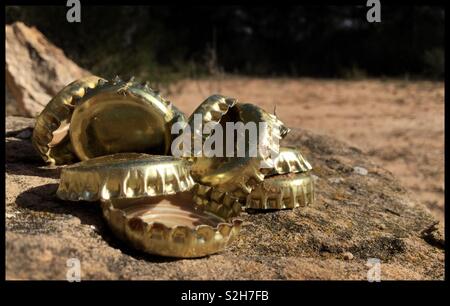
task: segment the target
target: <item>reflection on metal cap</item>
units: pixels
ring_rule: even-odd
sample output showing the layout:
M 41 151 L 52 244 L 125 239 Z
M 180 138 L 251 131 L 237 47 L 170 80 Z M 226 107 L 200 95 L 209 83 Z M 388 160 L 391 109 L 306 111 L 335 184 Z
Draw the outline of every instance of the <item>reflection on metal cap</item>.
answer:
M 71 147 L 69 136 L 69 130 L 70 120 L 76 103 L 80 99 L 91 89 L 95 88 L 105 80 L 96 76 L 90 76 L 75 81 L 66 86 L 53 97 L 36 119 L 36 124 L 33 133 L 32 141 L 33 145 L 45 162 L 52 165 L 69 163 L 78 160 Z
M 205 256 L 221 251 L 234 240 L 239 232 L 242 221 L 237 219 L 230 223 L 219 217 L 204 211 L 195 209 L 190 191 L 169 196 L 145 198 L 132 200 L 128 199 L 117 199 L 101 202 L 104 216 L 114 233 L 120 238 L 126 241 L 136 248 L 145 252 L 164 256 L 188 258 Z
M 226 192 L 222 192 L 216 188 L 203 185 L 197 184 L 192 188 L 193 197 L 195 204 L 207 211 L 211 212 L 227 220 L 237 216 L 241 213 L 241 205 L 238 197 L 235 197 Z
M 274 163 L 273 168 L 269 168 L 263 169 L 266 177 L 270 176 L 290 173 L 294 173 L 311 171 L 312 167 L 308 161 L 306 160 L 298 149 L 294 147 L 281 147 L 278 156 L 274 159 Z
M 79 200 L 90 201 L 105 200 L 115 198 L 132 198 L 173 194 L 191 189 L 194 183 L 189 173 L 189 168 L 185 160 L 169 156 L 162 156 L 133 153 L 117 153 L 117 154 L 99 157 L 68 166 L 62 170 L 57 196 L 61 199 L 75 201 Z
M 123 152 L 136 152 L 161 155 L 170 154 L 170 148 L 172 140 L 171 127 L 174 122 L 186 120 L 184 115 L 176 108 L 149 87 L 147 83 L 137 83 L 133 78 L 128 81 L 122 81 L 119 77 L 114 80 L 102 83 L 83 97 L 75 109 L 71 119 L 70 137 L 74 151 L 81 160 L 87 160 L 94 157 Z
M 244 198 L 242 198 L 242 203 L 245 207 L 246 210 L 251 209 L 281 209 L 294 208 L 300 206 L 305 206 L 313 204 L 315 196 L 314 193 L 314 180 L 310 172 L 296 173 L 292 173 L 281 175 L 276 175 L 265 179 L 263 183 L 259 185 L 249 194 Z

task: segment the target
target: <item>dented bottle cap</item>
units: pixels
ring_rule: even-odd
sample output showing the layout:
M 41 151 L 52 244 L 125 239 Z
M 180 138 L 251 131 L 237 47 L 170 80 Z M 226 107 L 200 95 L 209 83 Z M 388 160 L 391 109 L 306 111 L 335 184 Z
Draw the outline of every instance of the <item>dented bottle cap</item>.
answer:
M 239 233 L 242 221 L 237 219 L 227 223 L 224 219 L 205 211 L 196 210 L 190 192 L 182 192 L 174 195 L 159 197 L 150 197 L 132 200 L 128 199 L 115 199 L 102 202 L 103 215 L 114 233 L 120 238 L 138 249 L 148 253 L 165 256 L 186 258 L 201 257 L 221 251 L 234 240 Z
M 314 189 L 314 180 L 310 172 L 296 173 L 291 173 L 267 177 L 262 184 L 258 185 L 251 193 L 246 196 L 241 197 L 241 202 L 245 209 L 284 209 L 293 208 L 301 206 L 307 206 L 313 204 L 315 198 Z
M 193 152 L 191 174 L 196 182 L 204 185 L 216 187 L 225 192 L 232 192 L 236 190 L 240 190 L 245 193 L 249 193 L 257 184 L 263 181 L 264 176 L 261 170 L 261 162 L 270 162 L 270 154 L 264 156 L 259 153 L 264 152 L 269 152 L 273 151 L 278 152 L 279 148 L 279 142 L 289 131 L 279 119 L 256 106 L 251 104 L 237 103 L 235 99 L 219 95 L 213 95 L 204 101 L 194 112 L 188 120 L 189 124 L 193 130 L 193 134 L 202 135 L 203 144 L 212 134 L 204 135 L 202 131 L 197 131 L 198 127 L 195 126 L 195 115 L 199 113 L 202 117 L 202 127 L 211 122 L 217 123 L 225 127 L 227 122 L 242 122 L 244 125 L 250 122 L 256 123 L 258 133 L 256 141 L 264 141 L 259 145 L 265 147 L 261 150 L 257 150 L 257 156 L 250 156 L 250 146 L 246 146 L 244 157 L 237 157 L 236 152 L 238 148 L 237 137 L 233 137 L 235 142 L 234 147 L 235 153 L 233 157 L 226 157 L 225 151 L 222 157 L 207 157 L 203 151 L 201 156 L 195 156 L 195 152 Z M 259 129 L 258 122 L 263 122 L 267 123 L 267 129 Z M 227 142 L 227 136 L 224 132 L 224 142 Z
M 70 120 L 75 106 L 78 100 L 82 98 L 89 90 L 98 86 L 99 82 L 106 81 L 101 78 L 96 76 L 90 76 L 75 81 L 66 86 L 53 97 L 36 119 L 36 124 L 33 132 L 32 141 L 33 145 L 45 162 L 51 165 L 56 165 L 70 163 L 78 160 L 72 148 L 70 141 L 69 132 Z
M 135 82 L 133 78 L 128 81 L 123 81 L 118 78 L 111 81 L 104 82 L 84 96 L 74 111 L 71 119 L 70 138 L 74 151 L 81 160 L 87 160 L 94 157 L 123 152 L 137 152 L 161 155 L 169 154 L 172 140 L 171 127 L 175 121 L 185 121 L 184 115 L 169 102 L 163 99 L 158 93 L 154 91 L 146 84 Z
M 280 147 L 278 155 L 274 160 L 272 168 L 268 168 L 262 169 L 266 177 L 270 176 L 290 173 L 294 173 L 311 171 L 312 167 L 308 161 L 306 160 L 298 149 L 294 147 Z
M 88 201 L 104 200 L 116 198 L 133 198 L 174 194 L 178 192 L 189 190 L 193 187 L 194 183 L 189 173 L 189 168 L 185 160 L 169 156 L 161 156 L 138 153 L 118 153 L 113 155 L 102 156 L 68 166 L 62 170 L 57 196 L 61 199 L 75 201 L 81 200 Z

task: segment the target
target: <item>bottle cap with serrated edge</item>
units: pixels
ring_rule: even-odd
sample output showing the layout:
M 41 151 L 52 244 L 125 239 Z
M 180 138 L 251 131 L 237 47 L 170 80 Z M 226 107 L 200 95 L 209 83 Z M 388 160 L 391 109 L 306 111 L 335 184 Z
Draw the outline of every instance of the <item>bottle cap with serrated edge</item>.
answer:
M 298 149 L 294 147 L 280 147 L 279 153 L 274 160 L 273 163 L 274 164 L 272 168 L 266 168 L 262 169 L 262 170 L 266 177 L 270 176 L 290 173 L 294 173 L 311 171 L 312 167 L 308 161 L 306 160 Z
M 241 207 L 241 203 L 239 202 L 239 198 L 231 196 L 229 193 L 220 191 L 216 188 L 200 184 L 196 184 L 192 190 L 193 195 L 193 199 L 196 205 L 225 219 L 228 220 L 239 215 L 242 211 Z
M 172 124 L 177 121 L 185 121 L 184 115 L 168 101 L 164 100 L 159 94 L 151 89 L 147 83 L 138 83 L 132 78 L 128 81 L 123 81 L 118 77 L 113 80 L 105 82 L 91 91 L 82 98 L 74 111 L 71 119 L 70 138 L 74 151 L 81 160 L 86 160 L 100 156 L 123 152 L 134 152 L 163 155 L 169 154 L 173 137 L 171 133 Z
M 264 146 L 263 150 L 257 150 L 257 157 L 251 157 L 248 151 L 251 146 L 246 146 L 245 157 L 215 157 L 195 156 L 195 152 L 193 152 L 191 174 L 196 182 L 209 186 L 213 186 L 225 192 L 231 192 L 239 189 L 245 193 L 249 193 L 255 185 L 263 181 L 264 177 L 260 170 L 261 166 L 261 162 L 270 162 L 270 155 L 262 156 L 259 152 L 278 152 L 279 148 L 279 140 L 283 138 L 289 131 L 279 119 L 256 106 L 252 104 L 237 103 L 235 99 L 219 95 L 213 95 L 204 101 L 194 112 L 189 119 L 189 125 L 194 128 L 193 135 L 202 135 L 203 144 L 210 135 L 204 135 L 202 131 L 196 131 L 194 123 L 195 114 L 201 114 L 203 126 L 209 122 L 215 122 L 225 126 L 226 122 L 242 122 L 244 125 L 249 122 L 255 122 L 258 131 L 257 140 L 262 140 L 260 146 Z M 259 122 L 267 122 L 267 129 L 259 130 Z M 236 139 L 235 140 L 235 156 L 237 150 Z M 246 131 L 240 131 L 242 135 Z M 258 135 L 263 132 L 265 135 Z
M 240 201 L 245 210 L 252 209 L 284 209 L 293 208 L 301 206 L 307 206 L 313 204 L 315 198 L 314 181 L 312 174 L 309 172 L 297 173 L 290 173 L 281 175 L 277 175 L 265 178 L 264 182 L 259 185 L 248 195 L 240 194 Z M 236 193 L 232 196 L 238 196 Z
M 106 81 L 101 78 L 96 76 L 90 76 L 75 81 L 66 86 L 53 97 L 36 119 L 36 124 L 33 132 L 32 141 L 33 145 L 45 162 L 51 165 L 56 165 L 70 163 L 79 160 L 73 151 L 70 142 L 69 131 L 70 121 L 76 102 L 85 95 L 88 90 L 97 87 L 100 83 Z
M 195 209 L 191 192 L 182 192 L 174 195 L 159 197 L 150 197 L 131 200 L 127 199 L 115 199 L 101 202 L 103 214 L 114 233 L 123 240 L 131 244 L 135 248 L 151 254 L 174 257 L 185 258 L 201 257 L 222 251 L 229 244 L 234 241 L 240 230 L 242 221 L 238 219 L 228 222 L 221 218 L 206 211 Z
M 102 156 L 68 166 L 62 169 L 59 187 L 56 195 L 61 199 L 75 201 L 81 200 L 88 201 L 106 200 L 116 198 L 134 198 L 150 196 L 170 195 L 179 192 L 190 190 L 194 184 L 189 172 L 188 161 L 170 156 L 151 155 L 139 153 L 118 153 L 113 155 Z

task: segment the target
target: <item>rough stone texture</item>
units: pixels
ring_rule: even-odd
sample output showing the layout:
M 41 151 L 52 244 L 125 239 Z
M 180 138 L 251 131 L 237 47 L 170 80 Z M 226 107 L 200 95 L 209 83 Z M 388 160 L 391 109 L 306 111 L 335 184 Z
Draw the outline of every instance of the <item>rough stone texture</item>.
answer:
M 369 161 L 359 150 L 324 136 L 313 134 L 305 130 L 294 129 L 285 140 L 286 144 L 300 146 L 307 159 L 312 163 L 317 180 L 317 201 L 312 207 L 249 215 L 245 214 L 242 232 L 238 240 L 223 253 L 199 259 L 181 260 L 157 257 L 137 252 L 115 238 L 102 218 L 99 206 L 91 203 L 75 203 L 60 201 L 55 196 L 60 170 L 45 168 L 29 142 L 34 120 L 17 117 L 6 118 L 6 279 L 66 279 L 66 260 L 74 257 L 80 259 L 83 279 L 366 279 L 368 270 L 367 259 L 372 257 L 381 259 L 381 279 L 444 279 L 443 230 L 431 215 L 415 202 L 390 173 Z M 355 172 L 355 166 L 368 170 L 366 175 L 359 174 L 361 169 Z
M 79 67 L 64 55 L 63 51 L 55 46 L 44 37 L 43 34 L 33 27 L 31 28 L 20 22 L 13 23 L 15 24 L 5 26 L 6 39 L 5 54 L 6 65 L 5 66 L 6 93 L 6 109 L 8 114 L 20 115 L 32 117 L 38 114 L 54 95 L 66 85 L 75 80 L 89 74 L 89 72 Z

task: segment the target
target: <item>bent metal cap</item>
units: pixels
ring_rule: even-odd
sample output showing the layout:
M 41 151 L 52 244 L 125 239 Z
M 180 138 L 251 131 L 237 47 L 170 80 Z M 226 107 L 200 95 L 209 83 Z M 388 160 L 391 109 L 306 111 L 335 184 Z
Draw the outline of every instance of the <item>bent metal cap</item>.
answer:
M 258 156 L 254 157 L 250 157 L 249 148 L 245 148 L 246 152 L 245 157 L 206 157 L 204 153 L 200 156 L 196 156 L 193 151 L 191 173 L 195 181 L 204 185 L 215 187 L 225 192 L 231 192 L 239 190 L 247 194 L 259 183 L 263 181 L 264 175 L 261 171 L 261 162 L 267 162 L 271 161 L 269 157 L 260 155 L 260 152 L 278 152 L 279 148 L 279 142 L 289 131 L 279 119 L 274 115 L 268 113 L 262 109 L 255 105 L 247 103 L 238 103 L 236 99 L 218 95 L 212 95 L 203 102 L 199 106 L 188 119 L 188 123 L 192 130 L 193 135 L 202 135 L 202 140 L 206 141 L 211 134 L 204 135 L 195 125 L 195 116 L 200 115 L 202 119 L 202 126 L 212 122 L 224 126 L 228 122 L 242 122 L 244 125 L 250 122 L 267 124 L 267 128 L 262 130 L 258 128 L 258 135 L 257 139 L 263 142 L 259 144 L 265 147 L 258 151 Z M 238 146 L 235 142 L 234 147 L 236 151 Z

